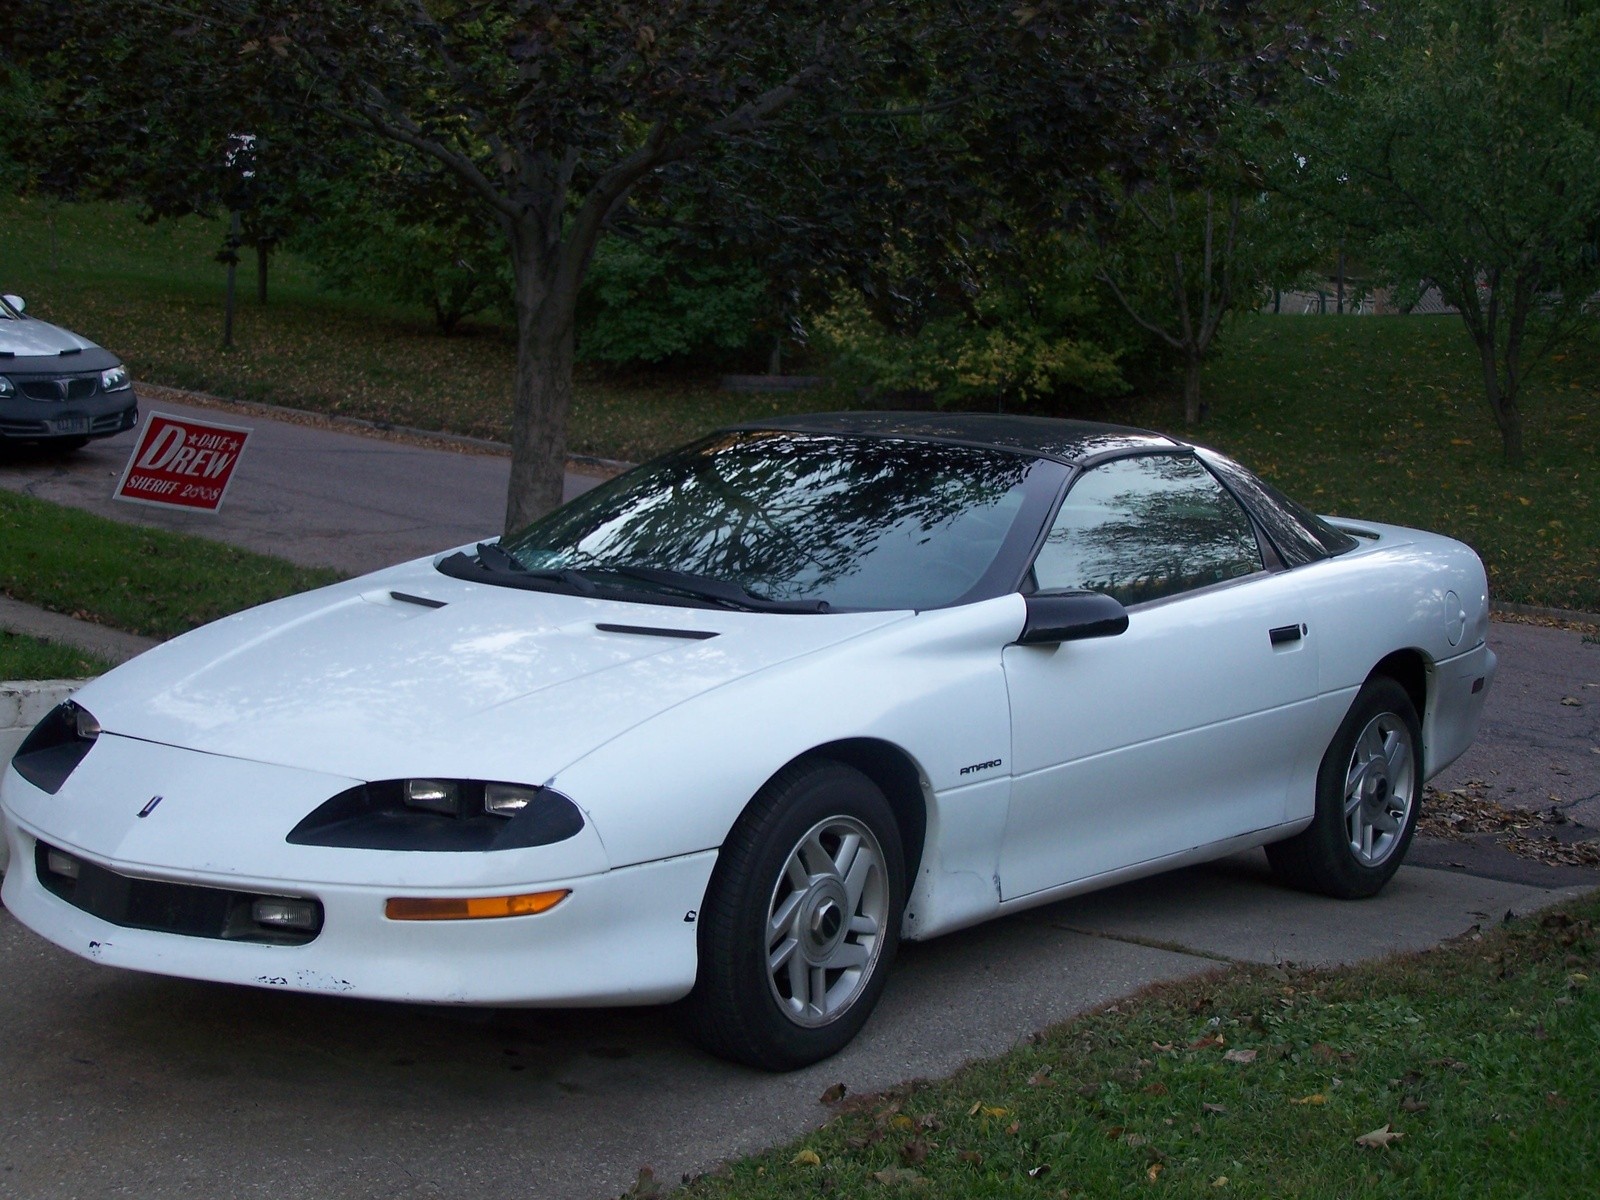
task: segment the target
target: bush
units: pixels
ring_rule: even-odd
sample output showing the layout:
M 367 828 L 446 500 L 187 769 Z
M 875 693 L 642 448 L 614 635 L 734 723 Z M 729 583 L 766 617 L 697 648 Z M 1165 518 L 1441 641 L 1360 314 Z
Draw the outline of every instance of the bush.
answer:
M 761 274 L 748 264 L 718 260 L 682 247 L 667 231 L 649 230 L 634 238 L 609 238 L 599 245 L 580 294 L 576 354 L 581 361 L 614 365 L 652 364 L 672 360 L 720 364 L 751 349 L 760 331 L 765 310 L 766 284 Z

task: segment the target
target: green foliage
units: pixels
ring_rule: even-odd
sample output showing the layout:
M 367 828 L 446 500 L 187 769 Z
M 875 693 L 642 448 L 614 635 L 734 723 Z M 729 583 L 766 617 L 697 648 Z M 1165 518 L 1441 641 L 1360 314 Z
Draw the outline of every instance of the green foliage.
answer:
M 351 145 L 351 168 L 337 177 L 317 183 L 311 193 L 317 219 L 303 225 L 290 244 L 309 263 L 326 288 L 428 309 L 441 332 L 451 333 L 463 319 L 486 310 L 508 315 L 511 308 L 511 275 L 504 234 L 497 221 L 481 211 L 454 175 L 401 151 L 363 152 L 360 145 Z
M 599 243 L 578 302 L 577 354 L 580 361 L 626 366 L 676 361 L 717 362 L 751 348 L 763 315 L 767 284 L 762 274 L 752 265 L 692 251 L 663 230 L 646 230 L 632 238 L 611 237 Z
M 1059 237 L 1047 239 L 1025 263 L 966 263 L 974 295 L 965 305 L 939 304 L 910 328 L 890 325 L 858 299 L 847 299 L 813 321 L 814 338 L 843 379 L 872 393 L 927 398 L 942 407 L 984 408 L 1030 406 L 1068 412 L 1078 397 L 1112 397 L 1129 391 L 1119 363 L 1132 340 L 1126 327 L 1100 306 L 1077 243 Z
M 1600 37 L 1600 0 L 1419 0 L 1386 6 L 1370 17 L 1336 87 L 1322 90 L 1301 105 L 1279 172 L 1283 186 L 1351 231 L 1396 286 L 1404 291 L 1432 281 L 1459 311 L 1481 359 L 1481 388 L 1500 429 L 1508 463 L 1522 461 L 1520 390 L 1532 367 L 1555 347 L 1596 323 L 1589 299 L 1600 285 Z

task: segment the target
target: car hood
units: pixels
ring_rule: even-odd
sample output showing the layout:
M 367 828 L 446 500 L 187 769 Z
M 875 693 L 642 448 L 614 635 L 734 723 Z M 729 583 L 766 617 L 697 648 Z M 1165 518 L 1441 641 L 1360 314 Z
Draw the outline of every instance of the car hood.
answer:
M 24 317 L 20 319 L 0 319 L 0 353 L 23 357 L 59 355 L 63 352 L 97 349 L 96 344 L 74 333 L 38 319 Z
M 762 614 L 632 603 L 497 587 L 447 578 L 426 560 L 235 615 L 173 640 L 87 685 L 76 697 L 111 733 L 210 753 L 362 779 L 444 776 L 544 784 L 564 766 L 639 723 L 710 689 L 902 619 L 907 613 Z

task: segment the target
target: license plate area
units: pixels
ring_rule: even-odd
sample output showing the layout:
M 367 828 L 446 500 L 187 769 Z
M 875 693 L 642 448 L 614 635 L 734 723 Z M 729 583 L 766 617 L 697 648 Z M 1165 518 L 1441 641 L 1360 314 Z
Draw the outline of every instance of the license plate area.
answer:
M 90 429 L 90 418 L 86 416 L 70 416 L 54 419 L 49 423 L 52 433 L 60 435 L 76 435 L 87 434 Z

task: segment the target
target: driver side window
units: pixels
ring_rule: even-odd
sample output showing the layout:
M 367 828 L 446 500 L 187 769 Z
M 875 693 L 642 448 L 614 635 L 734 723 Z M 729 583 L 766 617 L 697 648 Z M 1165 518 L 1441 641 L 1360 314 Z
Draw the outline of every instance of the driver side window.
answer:
M 1114 460 L 1088 470 L 1073 483 L 1033 567 L 1038 589 L 1046 591 L 1082 589 L 1106 593 L 1126 606 L 1189 591 L 1264 569 L 1252 523 L 1238 503 L 1192 455 L 1150 455 Z

